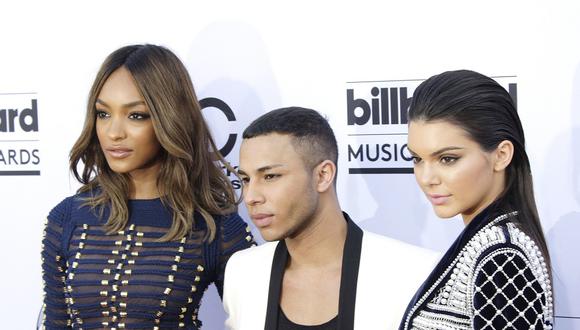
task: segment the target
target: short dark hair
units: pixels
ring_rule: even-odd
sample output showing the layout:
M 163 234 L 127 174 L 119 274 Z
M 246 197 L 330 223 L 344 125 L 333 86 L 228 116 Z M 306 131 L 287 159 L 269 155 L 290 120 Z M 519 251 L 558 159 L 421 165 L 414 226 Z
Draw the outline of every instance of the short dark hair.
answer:
M 300 107 L 286 107 L 271 111 L 261 116 L 252 122 L 243 132 L 243 138 L 248 139 L 273 133 L 287 134 L 293 137 L 293 144 L 299 154 L 301 154 L 306 165 L 313 167 L 325 160 L 331 160 L 336 166 L 338 158 L 338 149 L 336 139 L 332 129 L 327 120 L 321 114 L 314 110 Z

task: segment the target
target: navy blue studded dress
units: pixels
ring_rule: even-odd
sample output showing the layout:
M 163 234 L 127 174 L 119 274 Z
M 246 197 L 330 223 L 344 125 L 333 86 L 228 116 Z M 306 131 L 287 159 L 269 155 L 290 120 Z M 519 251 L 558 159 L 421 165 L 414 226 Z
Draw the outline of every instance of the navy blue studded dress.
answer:
M 172 213 L 162 205 L 161 199 L 129 201 L 129 221 L 126 229 L 112 235 L 106 235 L 104 223 L 96 212 L 83 205 L 82 195 L 76 195 L 65 199 L 50 212 L 46 224 L 42 255 L 43 280 L 45 293 L 42 326 L 47 329 L 200 329 L 202 323 L 197 317 L 200 302 L 204 292 L 214 282 L 221 297 L 226 262 L 234 252 L 255 245 L 254 240 L 246 223 L 235 213 L 228 216 L 214 216 L 217 228 L 215 239 L 210 243 L 204 240 L 206 225 L 201 215 L 196 214 L 195 227 L 191 235 L 180 240 L 168 242 L 156 241 L 167 232 L 172 222 Z M 102 219 L 109 218 L 105 209 Z

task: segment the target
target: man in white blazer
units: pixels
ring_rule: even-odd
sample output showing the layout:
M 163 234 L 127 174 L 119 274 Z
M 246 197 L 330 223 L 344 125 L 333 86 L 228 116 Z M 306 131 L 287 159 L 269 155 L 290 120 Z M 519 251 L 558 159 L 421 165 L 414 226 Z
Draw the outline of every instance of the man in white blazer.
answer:
M 433 252 L 361 230 L 340 207 L 336 192 L 336 180 L 338 149 L 334 134 L 326 119 L 314 110 L 292 107 L 272 111 L 255 120 L 244 132 L 240 155 L 239 173 L 243 183 L 243 198 L 251 218 L 267 244 L 235 253 L 229 260 L 226 268 L 223 301 L 228 317 L 226 325 L 230 330 L 255 330 L 302 329 L 305 325 L 312 329 L 396 329 L 407 303 L 435 263 L 437 256 Z

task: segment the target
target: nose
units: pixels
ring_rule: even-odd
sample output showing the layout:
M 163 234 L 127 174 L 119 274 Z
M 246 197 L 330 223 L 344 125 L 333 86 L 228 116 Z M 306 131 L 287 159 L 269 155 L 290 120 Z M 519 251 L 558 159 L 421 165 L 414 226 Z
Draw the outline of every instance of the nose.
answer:
M 108 126 L 107 124 L 106 131 L 107 135 L 111 140 L 116 141 L 124 139 L 126 136 L 125 126 L 124 119 L 122 118 L 115 118 L 113 115 L 108 121 Z
M 419 165 L 415 166 L 414 171 L 415 176 L 418 183 L 422 186 L 431 186 L 435 185 L 440 184 L 440 178 L 436 168 L 432 165 L 424 162 Z
M 242 191 L 244 201 L 247 206 L 252 206 L 260 204 L 264 202 L 264 197 L 260 189 L 257 184 L 253 183 L 251 182 L 253 181 L 248 181 L 248 182 L 244 184 Z

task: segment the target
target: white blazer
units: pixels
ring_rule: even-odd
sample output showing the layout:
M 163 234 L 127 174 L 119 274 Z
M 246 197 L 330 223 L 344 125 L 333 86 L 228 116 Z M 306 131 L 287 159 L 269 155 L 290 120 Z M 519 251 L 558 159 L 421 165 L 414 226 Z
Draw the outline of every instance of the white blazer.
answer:
M 363 231 L 359 271 L 357 283 L 354 328 L 362 330 L 377 329 L 397 329 L 409 301 L 423 281 L 427 277 L 439 258 L 438 253 L 411 245 L 394 239 Z M 233 330 L 253 330 L 264 329 L 269 290 L 270 277 L 274 252 L 278 242 L 269 242 L 260 246 L 236 252 L 229 260 L 226 267 L 224 283 L 223 300 L 224 307 L 227 314 L 226 327 Z

